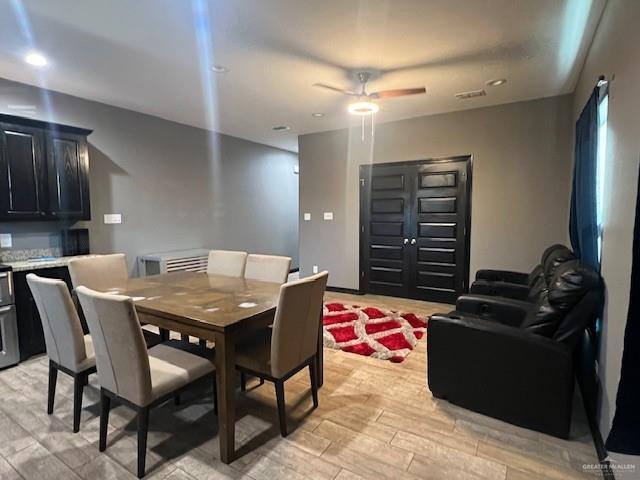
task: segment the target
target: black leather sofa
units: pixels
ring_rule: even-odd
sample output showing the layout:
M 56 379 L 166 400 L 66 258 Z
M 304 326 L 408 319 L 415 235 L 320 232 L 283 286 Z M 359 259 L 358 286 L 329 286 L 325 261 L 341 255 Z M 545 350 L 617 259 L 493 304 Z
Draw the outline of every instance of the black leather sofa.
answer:
M 447 314 L 435 314 L 430 319 L 428 329 L 428 384 L 433 395 L 468 409 L 517 425 L 562 438 L 569 438 L 575 370 L 574 353 L 585 329 L 594 323 L 600 311 L 603 295 L 603 283 L 598 272 L 576 259 L 559 266 L 549 284 L 535 303 L 492 297 L 465 296 L 460 298 L 454 311 Z M 496 302 L 490 315 L 483 312 L 479 305 L 488 300 Z
M 479 270 L 473 283 L 470 288 L 469 293 L 473 295 L 485 295 L 511 298 L 519 300 L 536 301 L 542 290 L 546 288 L 557 268 L 562 264 L 576 258 L 571 250 L 559 243 L 546 249 L 542 256 L 540 264 L 528 275 L 526 283 L 516 283 L 508 280 L 515 280 L 524 278 L 522 273 L 496 270 Z M 494 272 L 504 272 L 501 276 Z

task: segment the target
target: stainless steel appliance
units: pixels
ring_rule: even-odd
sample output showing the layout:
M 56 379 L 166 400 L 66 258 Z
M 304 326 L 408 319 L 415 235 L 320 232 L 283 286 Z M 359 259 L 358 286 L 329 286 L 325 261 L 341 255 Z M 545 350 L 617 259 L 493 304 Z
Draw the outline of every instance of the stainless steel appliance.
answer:
M 19 351 L 16 312 L 14 302 L 14 292 L 12 272 L 10 267 L 0 265 L 0 369 L 17 364 L 20 358 Z

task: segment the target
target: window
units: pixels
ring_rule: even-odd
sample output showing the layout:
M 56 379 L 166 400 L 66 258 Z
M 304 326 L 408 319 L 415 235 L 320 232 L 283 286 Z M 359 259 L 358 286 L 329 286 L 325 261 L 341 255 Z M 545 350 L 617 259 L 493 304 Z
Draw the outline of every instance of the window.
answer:
M 597 245 L 598 247 L 598 257 L 601 261 L 602 253 L 602 241 L 604 221 L 604 204 L 605 198 L 604 194 L 606 165 L 606 148 L 607 132 L 608 110 L 608 93 L 606 87 L 602 89 L 598 107 L 598 141 L 596 183 L 596 212 L 598 231 Z

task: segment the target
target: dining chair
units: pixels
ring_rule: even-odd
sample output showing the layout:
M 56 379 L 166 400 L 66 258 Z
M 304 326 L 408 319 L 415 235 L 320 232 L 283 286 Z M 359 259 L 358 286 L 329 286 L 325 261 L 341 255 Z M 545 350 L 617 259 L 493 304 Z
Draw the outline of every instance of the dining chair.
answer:
M 99 255 L 75 259 L 72 259 L 68 264 L 68 269 L 75 292 L 79 286 L 84 286 L 93 290 L 104 292 L 124 284 L 128 281 L 129 277 L 125 254 L 115 254 Z M 145 341 L 148 347 L 154 346 L 164 341 L 169 339 L 169 332 L 164 329 L 160 329 L 158 334 L 147 330 L 143 330 Z M 82 319 L 84 314 L 80 305 L 78 305 L 78 310 Z
M 284 388 L 284 382 L 303 368 L 308 367 L 314 408 L 318 407 L 318 397 L 317 366 L 318 340 L 320 332 L 323 297 L 328 277 L 328 271 L 316 275 L 281 285 L 273 328 L 263 331 L 244 342 L 239 343 L 236 348 L 236 368 L 241 371 L 274 383 L 277 403 L 281 435 L 287 436 Z
M 262 281 L 282 284 L 286 282 L 290 271 L 291 261 L 290 257 L 270 255 L 253 254 L 249 254 L 246 260 L 246 264 L 244 278 Z
M 209 379 L 214 385 L 214 408 L 216 412 L 215 367 L 210 360 L 164 344 L 147 349 L 133 301 L 130 297 L 101 293 L 80 285 L 76 291 L 86 315 L 87 321 L 94 344 L 98 377 L 100 385 L 100 417 L 99 450 L 103 452 L 106 448 L 108 418 L 112 399 L 137 411 L 138 457 L 137 472 L 139 479 L 145 475 L 146 448 L 150 409 L 176 396 L 199 381 Z
M 210 250 L 208 260 L 207 273 L 213 275 L 222 275 L 234 277 L 243 277 L 244 273 L 247 256 L 247 252 L 238 251 L 216 250 Z
M 73 259 L 68 263 L 68 267 L 73 286 L 76 288 L 81 285 L 97 291 L 104 291 L 127 282 L 129 277 L 125 254 L 117 254 L 99 255 Z
M 43 329 L 47 354 L 49 361 L 49 375 L 47 409 L 47 414 L 52 414 L 53 410 L 58 370 L 71 376 L 74 381 L 73 432 L 78 433 L 81 415 L 83 391 L 84 387 L 88 382 L 88 376 L 96 371 L 96 364 L 94 350 L 91 337 L 83 334 L 81 323 L 66 283 L 60 280 L 39 277 L 31 272 L 26 277 L 39 313 Z

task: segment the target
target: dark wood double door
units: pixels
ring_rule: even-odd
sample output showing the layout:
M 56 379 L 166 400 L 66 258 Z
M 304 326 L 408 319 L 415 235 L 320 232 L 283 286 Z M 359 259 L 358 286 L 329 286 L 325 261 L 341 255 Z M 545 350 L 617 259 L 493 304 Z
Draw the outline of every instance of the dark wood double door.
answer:
M 425 161 L 361 166 L 360 287 L 362 292 L 440 302 L 453 303 L 457 297 L 468 289 L 471 168 L 471 158 L 467 156 Z

